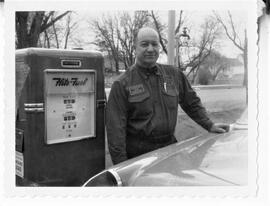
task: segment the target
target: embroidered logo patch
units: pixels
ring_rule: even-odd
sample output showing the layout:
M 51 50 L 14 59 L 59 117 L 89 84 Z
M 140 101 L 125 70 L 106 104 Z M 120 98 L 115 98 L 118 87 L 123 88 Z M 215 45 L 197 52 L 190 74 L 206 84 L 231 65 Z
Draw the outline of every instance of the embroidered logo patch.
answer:
M 144 91 L 144 87 L 143 84 L 140 84 L 131 86 L 129 88 L 128 87 L 130 95 L 132 96 L 144 93 L 145 89 Z

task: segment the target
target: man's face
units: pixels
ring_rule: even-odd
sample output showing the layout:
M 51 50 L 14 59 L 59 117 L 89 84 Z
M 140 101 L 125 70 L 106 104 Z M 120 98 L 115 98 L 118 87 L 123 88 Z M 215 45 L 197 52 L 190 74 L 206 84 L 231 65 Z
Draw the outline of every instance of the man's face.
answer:
M 147 30 L 140 31 L 137 38 L 136 49 L 136 53 L 137 63 L 141 66 L 145 67 L 149 67 L 154 66 L 159 56 L 159 39 L 157 33 L 153 30 L 149 29 L 145 29 Z

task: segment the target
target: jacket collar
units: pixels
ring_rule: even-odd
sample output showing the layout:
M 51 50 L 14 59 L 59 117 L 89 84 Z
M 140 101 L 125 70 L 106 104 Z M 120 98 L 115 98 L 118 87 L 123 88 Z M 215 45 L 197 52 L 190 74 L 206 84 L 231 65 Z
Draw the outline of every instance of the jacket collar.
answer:
M 161 67 L 157 64 L 156 63 L 153 67 L 149 68 L 146 68 L 139 65 L 135 63 L 134 67 L 135 65 L 135 67 L 138 71 L 143 77 L 144 78 L 146 79 L 149 78 L 150 75 L 159 75 L 157 76 L 161 75 L 160 68 Z

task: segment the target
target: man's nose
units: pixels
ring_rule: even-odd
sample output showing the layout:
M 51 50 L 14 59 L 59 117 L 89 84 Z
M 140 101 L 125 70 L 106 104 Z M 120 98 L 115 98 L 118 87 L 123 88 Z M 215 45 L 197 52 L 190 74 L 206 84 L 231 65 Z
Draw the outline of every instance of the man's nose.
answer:
M 154 51 L 154 48 L 152 44 L 149 44 L 149 46 L 147 48 L 148 51 Z

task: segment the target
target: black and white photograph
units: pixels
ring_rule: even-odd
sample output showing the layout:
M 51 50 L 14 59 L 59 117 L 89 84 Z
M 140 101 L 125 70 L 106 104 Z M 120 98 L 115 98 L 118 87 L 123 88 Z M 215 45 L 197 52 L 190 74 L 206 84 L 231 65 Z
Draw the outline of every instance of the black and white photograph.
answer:
M 163 194 L 204 195 L 242 197 L 255 195 L 258 191 L 258 111 L 259 59 L 263 18 L 257 18 L 258 11 L 251 6 L 238 1 L 241 8 L 226 4 L 195 4 L 168 4 L 177 5 L 172 8 L 162 3 L 156 7 L 120 6 L 102 8 L 98 2 L 88 9 L 83 2 L 81 6 L 67 3 L 64 7 L 54 6 L 26 6 L 10 5 L 10 11 L 5 14 L 13 21 L 6 31 L 14 32 L 7 39 L 12 43 L 8 46 L 9 60 L 4 63 L 14 71 L 6 76 L 13 81 L 14 98 L 8 101 L 14 106 L 12 115 L 14 140 L 8 142 L 12 145 L 8 150 L 14 156 L 14 162 L 9 162 L 8 166 L 14 169 L 14 173 L 4 170 L 11 180 L 4 182 L 12 194 L 56 195 L 61 193 L 69 195 L 108 194 L 133 194 L 132 189 L 140 194 L 151 193 Z
M 145 10 L 126 11 L 122 10 L 90 13 L 77 11 L 30 11 L 16 12 L 16 181 L 17 186 L 190 186 L 202 185 L 209 186 L 227 185 L 236 186 L 248 184 L 248 110 L 248 68 L 248 60 L 247 13 L 230 10 L 221 11 Z

